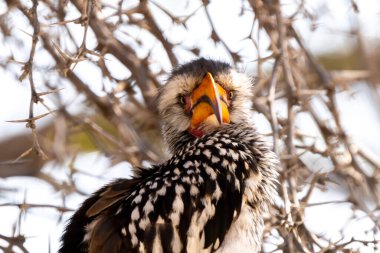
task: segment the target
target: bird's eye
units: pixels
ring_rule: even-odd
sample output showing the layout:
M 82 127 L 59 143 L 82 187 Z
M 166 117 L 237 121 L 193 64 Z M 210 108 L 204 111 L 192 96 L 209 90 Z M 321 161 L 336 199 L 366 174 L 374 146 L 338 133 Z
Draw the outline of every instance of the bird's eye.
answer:
M 230 91 L 232 90 L 228 91 L 227 96 L 229 100 L 232 100 L 234 97 L 235 96 L 234 91 Z
M 186 103 L 186 100 L 184 95 L 180 95 L 178 99 L 179 103 L 183 105 L 187 104 Z

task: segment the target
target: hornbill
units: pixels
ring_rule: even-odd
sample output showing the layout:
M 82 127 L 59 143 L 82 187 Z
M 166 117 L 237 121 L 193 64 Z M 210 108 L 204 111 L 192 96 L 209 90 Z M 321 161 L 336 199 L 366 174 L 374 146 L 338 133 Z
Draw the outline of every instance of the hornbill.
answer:
M 86 200 L 71 218 L 62 237 L 60 253 L 114 253 L 151 252 L 196 253 L 200 252 L 237 253 L 259 252 L 261 245 L 261 240 L 264 227 L 263 216 L 276 194 L 276 186 L 279 164 L 278 159 L 264 139 L 256 130 L 252 121 L 251 106 L 253 82 L 249 77 L 233 69 L 228 63 L 201 58 L 175 68 L 159 92 L 158 101 L 158 109 L 161 119 L 164 138 L 172 155 L 166 162 L 146 168 L 136 168 L 136 175 L 128 179 L 119 179 L 103 187 Z

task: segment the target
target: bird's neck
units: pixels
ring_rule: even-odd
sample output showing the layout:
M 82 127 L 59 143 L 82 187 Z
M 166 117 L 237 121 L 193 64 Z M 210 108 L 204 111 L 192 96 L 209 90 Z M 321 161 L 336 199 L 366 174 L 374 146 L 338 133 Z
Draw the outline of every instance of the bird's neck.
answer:
M 173 155 L 176 151 L 177 151 L 182 149 L 186 144 L 196 139 L 198 137 L 196 137 L 187 131 L 183 131 L 183 132 L 173 134 L 167 139 L 169 150 Z
M 191 132 L 186 130 L 187 131 L 179 132 L 170 132 L 170 130 L 166 133 L 168 137 L 167 139 L 166 139 L 169 146 L 169 149 L 172 154 L 184 148 L 188 143 L 193 141 L 194 140 L 202 138 L 208 138 L 214 134 L 212 133 L 219 132 L 225 132 L 236 131 L 236 130 L 249 128 L 253 131 L 256 132 L 256 131 L 255 127 L 251 124 L 245 123 L 238 124 L 234 123 L 231 123 L 227 125 L 220 126 L 217 128 L 213 129 L 209 129 L 205 132 L 199 135 L 195 135 Z

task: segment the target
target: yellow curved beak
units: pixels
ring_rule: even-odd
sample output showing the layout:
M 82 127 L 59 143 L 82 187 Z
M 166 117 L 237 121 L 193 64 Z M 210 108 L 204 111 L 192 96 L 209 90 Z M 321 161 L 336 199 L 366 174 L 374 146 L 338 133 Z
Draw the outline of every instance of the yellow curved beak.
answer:
M 199 86 L 192 92 L 191 97 L 191 111 L 192 115 L 191 122 L 191 128 L 195 129 L 199 127 L 202 123 L 211 121 L 213 125 L 214 124 L 219 125 L 230 122 L 228 109 L 227 102 L 227 93 L 224 88 L 215 82 L 210 72 L 208 72 L 204 78 Z

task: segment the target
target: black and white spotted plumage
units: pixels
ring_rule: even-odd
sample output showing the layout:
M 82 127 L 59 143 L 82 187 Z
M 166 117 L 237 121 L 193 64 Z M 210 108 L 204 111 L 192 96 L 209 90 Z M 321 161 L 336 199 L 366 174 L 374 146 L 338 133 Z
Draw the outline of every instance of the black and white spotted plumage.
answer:
M 148 168 L 137 169 L 137 175 L 131 179 L 120 179 L 104 187 L 83 203 L 82 207 L 74 214 L 63 236 L 60 253 L 77 252 L 97 253 L 102 252 L 144 252 L 148 253 L 170 252 L 181 253 L 216 252 L 220 253 L 233 252 L 257 252 L 260 248 L 263 225 L 262 215 L 275 194 L 275 186 L 278 162 L 274 154 L 256 131 L 249 119 L 249 106 L 237 104 L 249 97 L 250 91 L 238 90 L 249 83 L 233 84 L 234 81 L 247 79 L 233 79 L 229 65 L 208 60 L 200 59 L 174 71 L 165 88 L 161 91 L 159 109 L 163 118 L 163 130 L 173 155 L 167 162 Z M 196 138 L 187 132 L 186 118 L 176 100 L 179 93 L 191 92 L 195 85 L 206 72 L 211 72 L 219 83 L 223 75 L 229 77 L 224 79 L 226 86 L 235 87 L 235 100 L 230 109 L 231 123 L 210 129 L 203 137 Z M 177 81 L 182 77 L 182 84 Z M 182 117 L 184 122 L 177 121 Z

